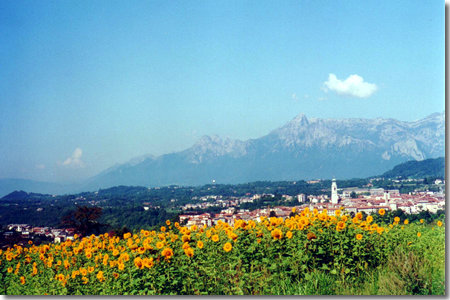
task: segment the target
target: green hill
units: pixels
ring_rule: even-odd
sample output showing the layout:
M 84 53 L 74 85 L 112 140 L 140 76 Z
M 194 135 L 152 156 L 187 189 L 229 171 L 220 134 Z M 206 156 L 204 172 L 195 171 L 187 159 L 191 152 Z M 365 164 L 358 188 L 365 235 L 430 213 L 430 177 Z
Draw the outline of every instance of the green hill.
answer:
M 414 160 L 403 163 L 396 166 L 391 170 L 384 173 L 382 176 L 388 178 L 394 178 L 398 177 L 409 178 L 415 178 L 434 177 L 445 178 L 445 157 L 440 157 L 435 159 L 428 159 L 421 161 L 416 161 Z

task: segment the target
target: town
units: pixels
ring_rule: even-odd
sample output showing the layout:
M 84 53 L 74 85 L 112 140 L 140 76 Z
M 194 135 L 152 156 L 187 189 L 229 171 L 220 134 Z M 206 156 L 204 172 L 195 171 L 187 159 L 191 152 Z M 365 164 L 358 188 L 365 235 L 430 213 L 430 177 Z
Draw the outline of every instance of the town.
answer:
M 236 220 L 254 220 L 259 221 L 262 216 L 274 216 L 284 218 L 289 217 L 294 209 L 300 211 L 307 207 L 311 210 L 315 208 L 320 211 L 327 210 L 329 215 L 333 215 L 337 209 L 352 214 L 362 212 L 368 215 L 383 209 L 387 211 L 400 209 L 406 214 L 417 214 L 423 211 L 434 213 L 445 209 L 445 194 L 441 188 L 437 191 L 416 191 L 405 194 L 401 194 L 398 189 L 389 190 L 371 187 L 371 183 L 362 188 L 352 187 L 339 189 L 334 178 L 331 183 L 331 198 L 328 194 L 312 195 L 299 194 L 295 196 L 289 195 L 281 195 L 282 200 L 290 205 L 269 206 L 255 209 L 247 209 L 240 207 L 265 199 L 269 201 L 275 198 L 274 194 L 247 194 L 241 197 L 216 195 L 196 196 L 192 197 L 190 203 L 179 206 L 178 220 L 182 224 L 188 226 L 213 226 L 220 221 L 233 225 Z M 36 240 L 56 243 L 74 239 L 75 228 L 36 227 L 26 224 L 8 224 L 3 235 L 3 240 L 7 242 L 2 245 L 3 249 L 11 244 L 7 241 L 16 241 L 23 244 L 28 240 Z M 159 206 L 153 206 L 147 202 L 143 202 L 142 207 L 144 211 L 151 209 L 159 208 Z M 445 185 L 445 181 L 439 179 L 434 183 L 442 187 Z M 171 199 L 171 203 L 176 205 L 177 199 Z M 209 210 L 215 208 L 218 212 L 214 213 Z M 319 181 L 310 181 L 310 185 Z M 75 199 L 79 201 L 80 197 Z

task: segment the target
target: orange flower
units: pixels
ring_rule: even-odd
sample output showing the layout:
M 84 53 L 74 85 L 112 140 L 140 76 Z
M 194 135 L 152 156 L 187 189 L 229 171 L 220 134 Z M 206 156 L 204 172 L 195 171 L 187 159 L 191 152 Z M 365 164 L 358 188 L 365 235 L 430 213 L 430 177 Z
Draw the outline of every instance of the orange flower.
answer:
M 170 259 L 173 255 L 173 250 L 170 248 L 166 248 L 161 252 L 162 256 L 164 256 L 166 260 Z
M 119 276 L 119 274 L 115 272 L 112 273 L 112 274 L 115 279 L 117 279 Z
M 437 221 L 437 226 L 440 227 L 444 224 L 440 221 Z
M 165 232 L 166 231 L 166 227 L 162 226 L 160 229 L 161 232 Z
M 293 235 L 292 231 L 288 231 L 286 234 L 286 237 L 289 239 L 291 239 Z
M 315 234 L 311 232 L 310 231 L 307 235 L 307 239 L 309 240 L 316 239 L 317 238 Z
M 227 242 L 223 247 L 224 251 L 226 252 L 230 252 L 232 250 L 232 246 L 231 243 Z
M 184 251 L 186 255 L 186 256 L 191 257 L 195 256 L 194 255 L 194 251 L 191 247 L 187 247 L 189 248 L 184 249 Z
M 24 285 L 25 283 L 25 277 L 23 276 L 21 276 L 20 279 L 21 284 Z
M 217 242 L 219 241 L 219 236 L 216 234 L 211 237 L 212 241 Z
M 379 214 L 379 215 L 383 216 L 385 213 L 385 209 L 381 208 L 381 210 L 380 208 L 378 212 Z
M 424 223 L 424 219 L 420 219 L 420 223 L 423 224 Z
M 280 239 L 282 238 L 283 234 L 281 230 L 277 228 L 273 230 L 272 229 L 271 234 L 272 236 L 275 240 Z
M 361 240 L 363 237 L 363 235 L 361 234 L 356 234 L 356 238 L 357 240 Z
M 356 215 L 356 217 L 360 220 L 362 220 L 363 216 L 361 212 L 358 212 Z
M 167 226 L 170 226 L 171 223 L 170 220 L 166 220 L 166 222 L 165 222 Z
M 421 232 L 418 232 L 417 235 L 417 237 L 421 237 Z

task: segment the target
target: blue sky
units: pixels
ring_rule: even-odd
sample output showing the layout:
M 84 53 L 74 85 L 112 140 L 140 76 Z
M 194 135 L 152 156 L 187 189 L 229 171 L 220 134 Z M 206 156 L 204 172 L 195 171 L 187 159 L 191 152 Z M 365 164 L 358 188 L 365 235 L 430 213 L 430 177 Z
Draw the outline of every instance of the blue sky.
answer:
M 300 113 L 320 118 L 381 117 L 410 121 L 420 119 L 432 113 L 444 111 L 444 1 L 100 1 L 0 1 L 0 178 L 25 178 L 48 181 L 71 181 L 91 176 L 113 165 L 144 154 L 158 155 L 188 148 L 201 136 L 216 134 L 220 136 L 241 139 L 257 138 L 284 124 Z

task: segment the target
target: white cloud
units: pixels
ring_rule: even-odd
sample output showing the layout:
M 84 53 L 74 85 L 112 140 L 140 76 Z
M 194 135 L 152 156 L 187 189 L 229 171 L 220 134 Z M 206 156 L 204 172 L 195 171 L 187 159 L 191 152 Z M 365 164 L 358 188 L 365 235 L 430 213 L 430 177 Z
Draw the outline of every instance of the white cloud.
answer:
M 45 169 L 46 168 L 45 164 L 38 164 L 34 166 L 38 169 Z
M 324 87 L 325 91 L 331 90 L 335 92 L 340 95 L 343 95 L 360 98 L 366 98 L 372 95 L 377 89 L 376 84 L 365 82 L 361 76 L 355 74 L 350 76 L 344 80 L 339 80 L 336 75 L 331 73 L 328 78 L 328 81 L 324 82 Z
M 294 100 L 298 100 L 298 98 L 296 94 L 297 93 L 293 93 L 291 96 L 292 99 Z
M 81 159 L 82 153 L 82 149 L 78 147 L 74 150 L 74 151 L 71 156 L 66 159 L 62 164 L 64 166 L 72 167 L 77 168 L 81 168 L 85 166 L 84 162 Z

